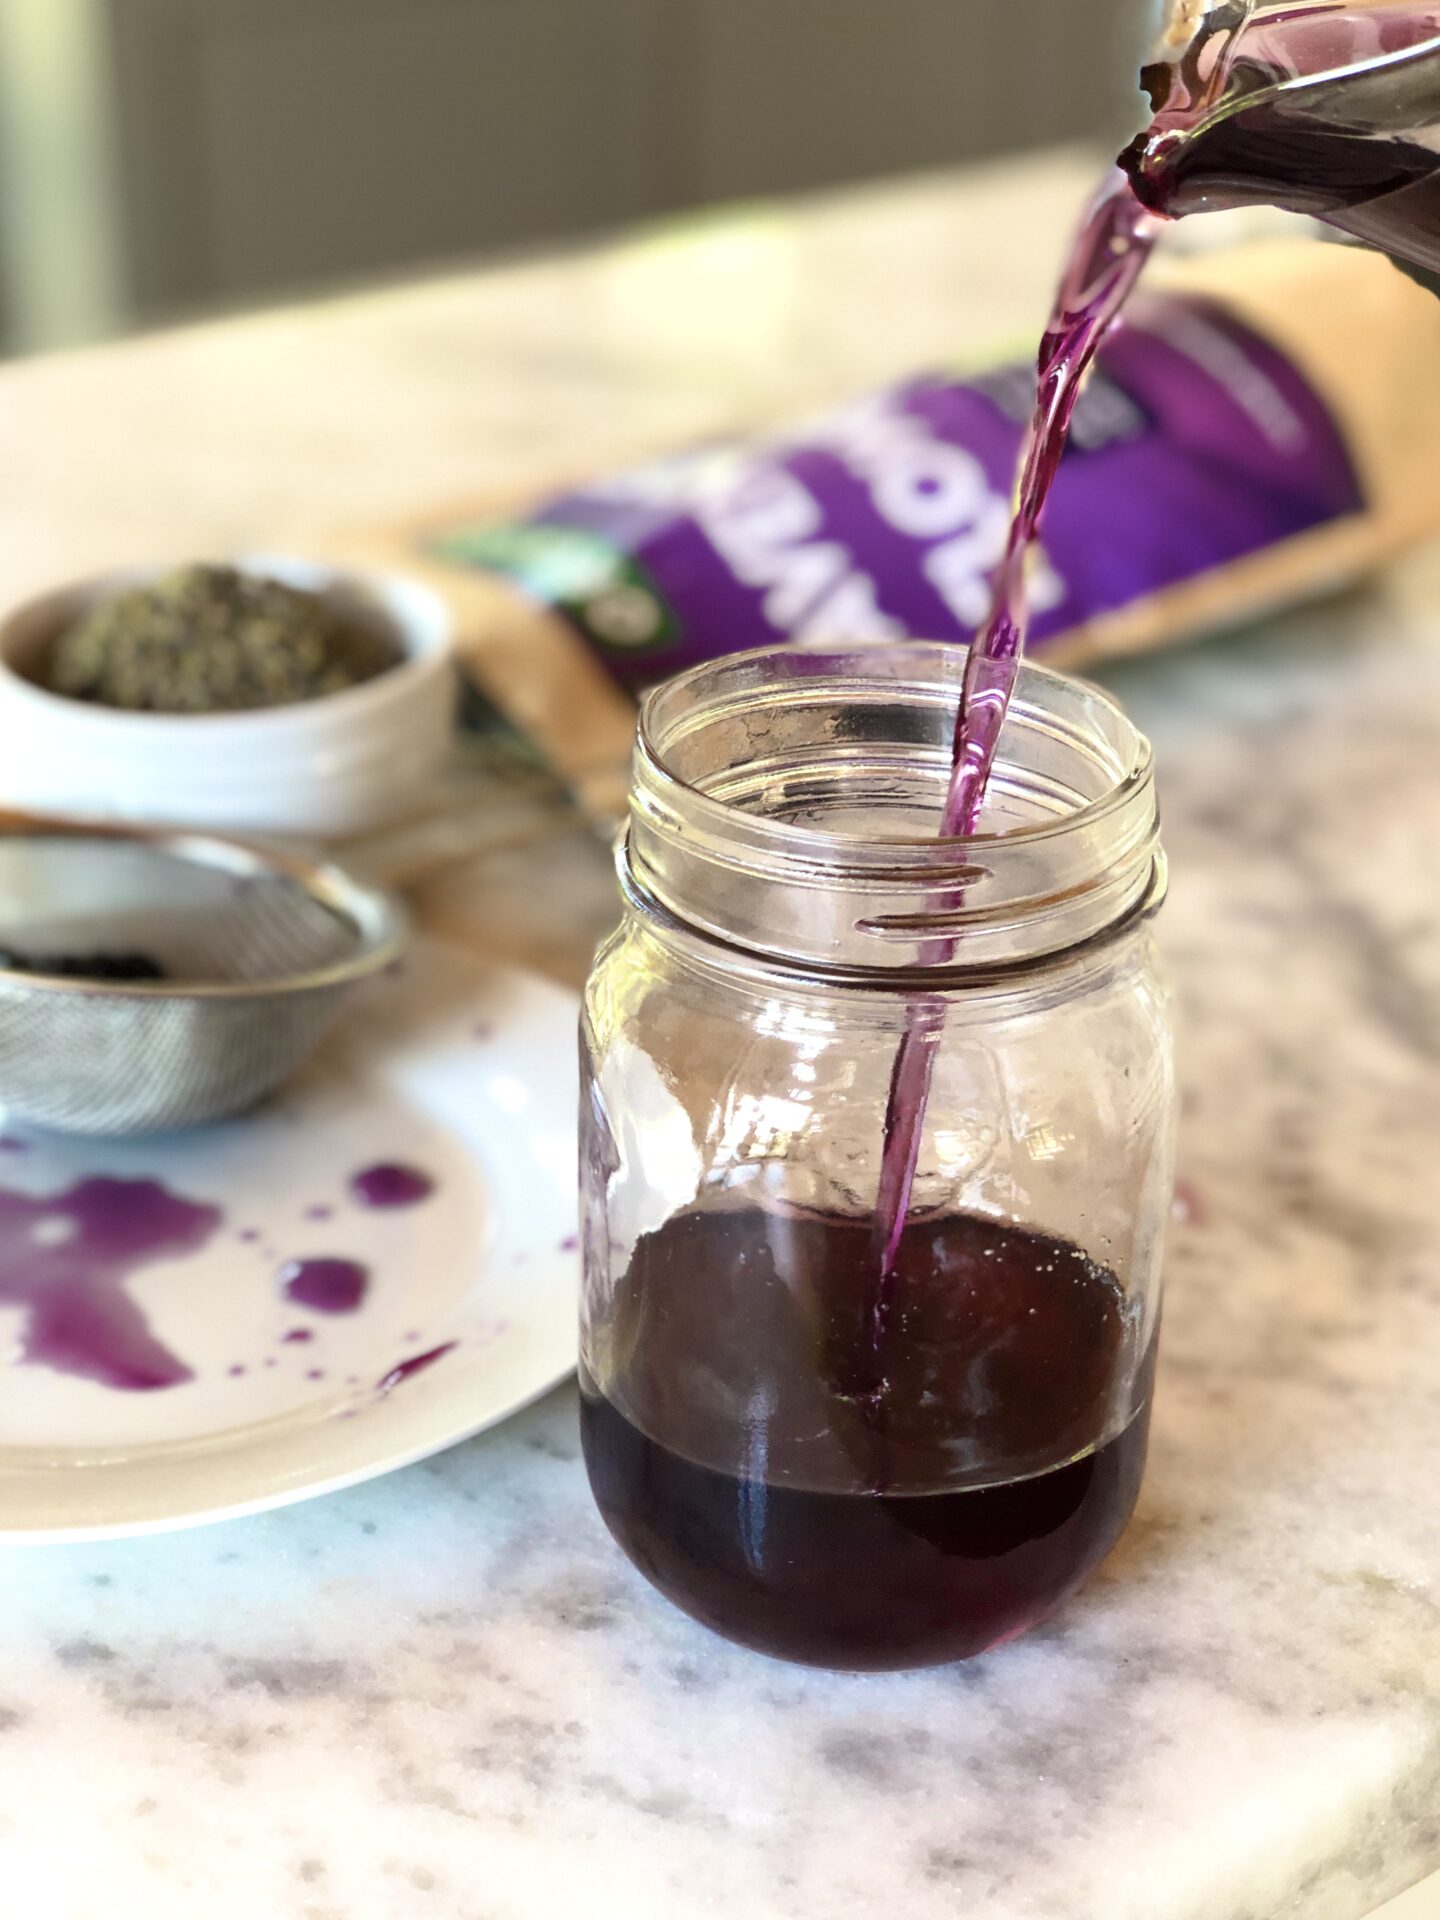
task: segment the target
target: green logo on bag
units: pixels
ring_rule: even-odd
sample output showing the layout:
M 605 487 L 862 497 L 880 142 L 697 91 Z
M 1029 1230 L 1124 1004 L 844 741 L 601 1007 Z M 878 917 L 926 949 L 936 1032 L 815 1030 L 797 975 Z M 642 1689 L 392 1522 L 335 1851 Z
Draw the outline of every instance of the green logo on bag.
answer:
M 562 612 L 600 649 L 633 654 L 674 645 L 681 636 L 680 622 L 645 569 L 612 543 L 587 530 L 542 524 L 485 526 L 451 532 L 429 543 L 433 553 L 447 560 L 501 574 L 537 600 Z

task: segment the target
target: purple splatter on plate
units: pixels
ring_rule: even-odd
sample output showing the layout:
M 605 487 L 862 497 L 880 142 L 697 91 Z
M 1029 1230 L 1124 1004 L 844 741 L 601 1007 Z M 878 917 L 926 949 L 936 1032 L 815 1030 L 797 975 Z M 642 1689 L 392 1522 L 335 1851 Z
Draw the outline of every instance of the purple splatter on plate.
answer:
M 315 1257 L 290 1262 L 281 1268 L 278 1278 L 282 1292 L 288 1300 L 313 1312 L 330 1315 L 355 1313 L 362 1306 L 368 1290 L 369 1272 L 363 1265 L 347 1259 L 332 1257 Z
M 435 1187 L 434 1179 L 422 1170 L 402 1163 L 380 1163 L 357 1172 L 349 1182 L 350 1190 L 359 1203 L 369 1208 L 380 1210 L 402 1209 L 421 1204 L 431 1196 Z
M 456 1349 L 458 1342 L 452 1341 L 400 1362 L 377 1382 L 376 1391 L 381 1396 L 387 1395 L 396 1388 L 434 1365 Z
M 194 1379 L 190 1368 L 155 1337 L 140 1309 L 126 1292 L 126 1283 L 149 1265 L 197 1253 L 208 1244 L 223 1219 L 220 1208 L 186 1201 L 155 1181 L 92 1177 L 55 1196 L 36 1196 L 0 1190 L 0 1304 L 18 1306 L 24 1311 L 20 1361 L 88 1379 L 121 1391 L 151 1391 L 175 1387 Z

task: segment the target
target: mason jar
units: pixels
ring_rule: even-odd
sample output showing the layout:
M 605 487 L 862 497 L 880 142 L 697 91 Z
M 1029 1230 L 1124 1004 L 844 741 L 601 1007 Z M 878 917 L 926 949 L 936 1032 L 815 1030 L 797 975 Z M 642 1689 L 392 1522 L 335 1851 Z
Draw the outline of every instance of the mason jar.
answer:
M 651 694 L 641 715 L 628 831 L 619 852 L 624 920 L 598 956 L 584 1002 L 581 1136 L 584 1275 L 581 1375 L 584 1451 L 597 1504 L 617 1542 L 662 1593 L 715 1631 L 773 1655 L 848 1670 L 920 1666 L 970 1657 L 1047 1618 L 1107 1556 L 1131 1515 L 1143 1473 L 1159 1323 L 1162 1238 L 1171 1203 L 1175 1101 L 1168 1008 L 1151 934 L 1166 884 L 1150 745 L 1101 691 L 1032 666 L 1022 669 L 977 837 L 937 842 L 966 655 L 958 646 L 890 644 L 845 652 L 768 650 L 704 665 Z

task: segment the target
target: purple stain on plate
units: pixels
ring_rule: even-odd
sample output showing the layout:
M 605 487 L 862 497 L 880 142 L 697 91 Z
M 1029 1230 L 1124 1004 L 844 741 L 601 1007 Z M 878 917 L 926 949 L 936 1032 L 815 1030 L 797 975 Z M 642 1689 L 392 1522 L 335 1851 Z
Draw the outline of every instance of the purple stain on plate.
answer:
M 263 1363 L 264 1367 L 268 1369 L 276 1367 L 278 1363 L 274 1357 L 267 1357 Z
M 369 1273 L 364 1266 L 346 1259 L 331 1257 L 318 1257 L 293 1261 L 281 1268 L 278 1278 L 284 1296 L 293 1303 L 316 1313 L 334 1315 L 355 1313 L 363 1303 L 368 1289 Z
M 325 1204 L 316 1204 L 305 1209 L 304 1217 L 310 1221 L 322 1222 L 331 1219 L 334 1213 L 334 1208 Z
M 247 1367 L 241 1364 L 236 1364 L 231 1366 L 227 1369 L 228 1377 L 233 1378 L 237 1378 L 244 1377 L 247 1373 Z
M 260 1229 L 252 1228 L 244 1228 L 238 1231 L 236 1237 L 241 1243 L 252 1244 L 258 1242 L 261 1237 Z
M 125 1291 L 126 1282 L 147 1267 L 201 1251 L 223 1221 L 219 1208 L 186 1201 L 154 1181 L 93 1177 L 49 1198 L 0 1190 L 0 1305 L 20 1306 L 24 1313 L 20 1361 L 91 1380 L 122 1391 L 152 1391 L 174 1387 L 194 1379 L 191 1370 L 153 1335 L 143 1313 Z
M 492 1024 L 486 1022 L 476 1023 L 472 1030 L 472 1037 L 479 1043 L 487 1043 L 493 1039 L 495 1030 Z
M 380 1163 L 357 1172 L 349 1182 L 350 1191 L 359 1203 L 371 1209 L 384 1210 L 403 1209 L 423 1203 L 434 1191 L 435 1183 L 432 1177 L 420 1169 L 400 1163 Z
M 559 1244 L 559 1251 L 563 1253 L 572 1253 L 578 1250 L 579 1244 L 578 1234 L 569 1234 Z
M 307 1344 L 313 1341 L 315 1335 L 309 1329 L 301 1328 L 295 1328 L 288 1331 L 281 1336 L 281 1344 Z
M 318 1381 L 322 1380 L 326 1377 L 323 1369 L 314 1368 L 307 1370 L 305 1376 L 306 1379 L 312 1381 Z
M 14 1155 L 22 1154 L 30 1151 L 30 1143 L 18 1136 L 7 1134 L 0 1134 L 0 1153 Z
M 388 1395 L 393 1390 L 431 1367 L 455 1350 L 459 1342 L 452 1341 L 400 1362 L 376 1383 L 376 1392 L 381 1396 Z

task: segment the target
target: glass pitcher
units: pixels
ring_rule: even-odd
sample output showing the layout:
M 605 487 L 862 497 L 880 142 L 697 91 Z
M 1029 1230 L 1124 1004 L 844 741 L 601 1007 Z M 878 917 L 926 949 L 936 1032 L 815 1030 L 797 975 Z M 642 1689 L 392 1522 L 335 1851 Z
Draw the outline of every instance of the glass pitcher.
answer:
M 1159 1320 L 1161 1242 L 1172 1193 L 1173 1085 L 1168 1016 L 1150 929 L 1166 885 L 1150 749 L 1120 711 L 1094 688 L 1025 667 L 978 839 L 936 843 L 965 659 L 963 648 L 899 644 L 850 652 L 765 651 L 705 665 L 653 693 L 642 712 L 629 830 L 619 857 L 625 918 L 598 958 L 584 1001 L 581 1146 L 585 1263 L 581 1377 L 585 1455 L 599 1507 L 621 1547 L 662 1592 L 715 1630 L 774 1655 L 847 1670 L 933 1665 L 999 1645 L 1052 1613 L 1109 1552 L 1130 1516 L 1143 1470 Z M 918 1173 L 878 1334 L 874 1223 L 891 1068 L 919 1005 L 937 1050 Z
M 1260 203 L 1309 214 L 1431 274 L 1440 268 L 1440 0 L 1219 0 L 1209 5 L 1173 0 L 1170 31 L 1145 79 L 1156 113 L 1151 125 L 1121 158 L 1137 195 L 1151 209 L 1168 216 Z

